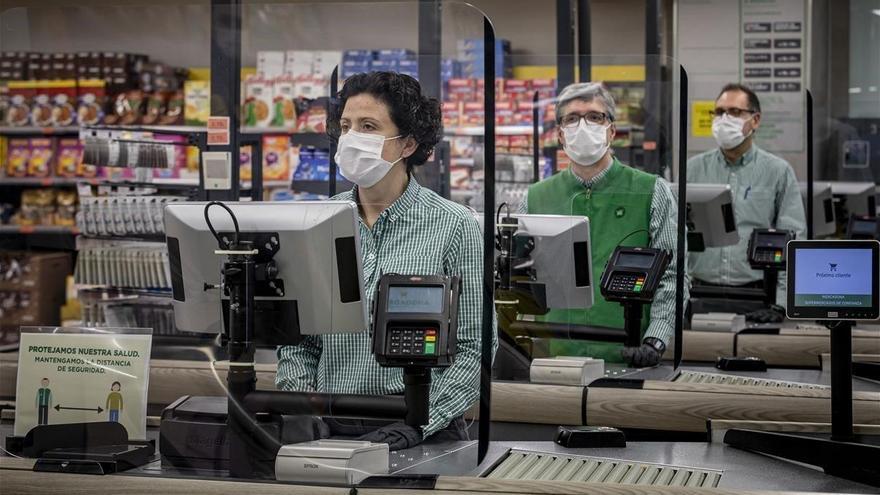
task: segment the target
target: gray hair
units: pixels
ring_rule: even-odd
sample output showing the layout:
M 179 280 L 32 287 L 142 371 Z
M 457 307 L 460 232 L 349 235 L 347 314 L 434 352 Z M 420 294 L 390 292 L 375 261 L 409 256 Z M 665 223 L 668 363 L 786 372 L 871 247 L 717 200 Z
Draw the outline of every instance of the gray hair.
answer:
M 557 119 L 561 119 L 561 109 L 570 102 L 576 100 L 591 101 L 595 98 L 599 99 L 605 107 L 610 121 L 616 121 L 616 106 L 612 95 L 601 82 L 586 82 L 584 83 L 576 83 L 566 86 L 560 93 L 557 98 L 556 107 L 556 113 Z

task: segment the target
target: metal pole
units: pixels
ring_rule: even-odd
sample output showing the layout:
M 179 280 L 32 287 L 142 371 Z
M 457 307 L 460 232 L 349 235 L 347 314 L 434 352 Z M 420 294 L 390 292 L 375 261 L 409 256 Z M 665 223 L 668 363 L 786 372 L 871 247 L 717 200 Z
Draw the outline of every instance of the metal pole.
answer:
M 584 82 L 592 80 L 591 73 L 591 29 L 590 6 L 589 0 L 578 0 L 577 13 L 577 34 L 578 56 L 579 81 Z
M 556 0 L 557 38 L 557 93 L 567 86 L 574 82 L 574 31 L 572 9 L 572 0 Z
M 814 178 L 813 161 L 814 157 L 813 140 L 813 100 L 811 90 L 806 90 L 806 124 L 807 161 L 807 239 L 811 241 L 814 237 L 814 218 L 813 214 L 815 206 L 814 203 Z
M 335 154 L 337 150 L 337 143 L 335 139 L 330 139 L 329 158 L 329 186 L 328 193 L 330 197 L 336 196 L 337 183 L 336 179 L 337 171 L 337 164 L 335 161 Z M 338 64 L 332 72 L 330 82 L 330 94 L 328 100 L 328 107 L 338 104 L 337 98 L 338 92 Z M 329 107 L 328 109 L 328 115 L 332 114 Z
M 441 2 L 437 0 L 420 0 L 418 7 L 418 69 L 419 81 L 423 95 L 441 100 L 441 52 L 441 25 L 442 21 Z M 446 198 L 449 198 L 449 180 L 442 181 L 442 177 L 448 173 L 448 163 L 443 162 L 444 153 L 440 150 L 439 144 L 432 159 L 421 166 L 414 169 L 413 173 L 419 183 Z
M 851 441 L 853 437 L 852 377 L 852 334 L 851 329 L 852 323 L 848 321 L 843 321 L 836 327 L 830 328 L 831 348 L 831 410 L 832 434 L 831 439 L 835 441 Z
M 540 152 L 541 148 L 539 127 L 541 123 L 539 121 L 539 93 L 535 90 L 532 100 L 532 123 L 533 127 L 532 132 L 533 143 L 532 147 L 533 155 L 533 173 L 532 182 L 537 183 L 540 179 Z
M 484 116 L 484 216 L 483 291 L 480 392 L 478 462 L 482 462 L 487 454 L 490 436 L 491 408 L 491 382 L 493 350 L 492 345 L 494 329 L 492 324 L 494 319 L 494 256 L 495 218 L 493 214 L 495 205 L 495 30 L 490 20 L 484 16 Z
M 660 0 L 646 0 L 645 25 L 646 40 L 645 51 L 645 97 L 644 104 L 645 112 L 643 152 L 644 159 L 643 166 L 646 171 L 653 173 L 659 173 L 660 169 L 658 145 L 660 138 L 661 99 L 660 62 L 660 28 L 659 24 Z
M 208 151 L 222 151 L 230 153 L 233 161 L 230 191 L 207 191 L 206 196 L 208 200 L 227 200 L 238 201 L 240 192 L 240 177 L 238 159 L 240 153 L 239 144 L 239 134 L 240 126 L 239 117 L 241 82 L 241 5 L 239 0 L 211 0 L 211 32 L 210 36 L 211 56 L 211 116 L 229 116 L 230 136 L 229 145 L 215 145 L 207 146 Z
M 683 314 L 685 306 L 684 295 L 685 254 L 687 194 L 687 163 L 688 95 L 688 78 L 687 73 L 683 66 L 679 66 L 680 81 L 679 86 L 679 134 L 678 177 L 679 188 L 678 201 L 678 222 L 676 264 L 675 337 L 674 366 L 677 370 L 681 362 L 683 346 Z

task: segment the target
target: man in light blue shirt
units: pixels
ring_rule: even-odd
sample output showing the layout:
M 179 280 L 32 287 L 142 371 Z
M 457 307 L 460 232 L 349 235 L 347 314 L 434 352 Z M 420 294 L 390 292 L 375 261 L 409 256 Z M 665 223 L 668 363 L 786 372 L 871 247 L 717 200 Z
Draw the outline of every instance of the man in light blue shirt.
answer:
M 729 184 L 733 195 L 734 210 L 740 239 L 737 245 L 718 248 L 708 248 L 703 253 L 689 253 L 689 270 L 695 286 L 704 283 L 727 286 L 757 286 L 764 273 L 751 268 L 747 258 L 747 245 L 753 229 L 770 228 L 790 230 L 799 238 L 805 238 L 806 223 L 802 199 L 794 170 L 785 160 L 759 148 L 754 142 L 754 135 L 761 123 L 761 107 L 756 94 L 748 87 L 738 84 L 728 84 L 723 88 L 715 102 L 713 134 L 719 147 L 693 157 L 687 162 L 687 182 L 692 183 L 708 183 Z M 751 314 L 752 319 L 759 321 L 781 321 L 783 313 L 777 308 L 769 314 L 765 311 Z M 782 272 L 777 289 L 777 305 L 782 306 L 785 302 L 785 278 Z

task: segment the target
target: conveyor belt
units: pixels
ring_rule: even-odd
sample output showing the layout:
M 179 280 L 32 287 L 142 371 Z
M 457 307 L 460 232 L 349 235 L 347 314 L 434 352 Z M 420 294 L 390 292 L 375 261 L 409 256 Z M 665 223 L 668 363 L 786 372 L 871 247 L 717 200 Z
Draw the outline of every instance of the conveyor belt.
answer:
M 616 459 L 571 455 L 562 455 L 514 449 L 493 469 L 485 476 L 493 479 L 590 482 L 658 486 L 681 486 L 707 488 L 716 488 L 722 475 L 721 471 L 649 463 L 633 462 Z
M 689 371 L 684 370 L 674 381 L 682 383 L 696 383 L 755 386 L 779 388 L 814 389 L 829 389 L 830 387 L 822 385 L 795 382 L 782 380 L 766 379 L 713 373 Z

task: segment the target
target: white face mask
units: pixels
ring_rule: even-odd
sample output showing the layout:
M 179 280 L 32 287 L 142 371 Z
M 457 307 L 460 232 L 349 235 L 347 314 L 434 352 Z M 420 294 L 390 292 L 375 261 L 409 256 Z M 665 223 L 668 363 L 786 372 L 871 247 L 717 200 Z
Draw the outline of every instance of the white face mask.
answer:
M 720 117 L 714 117 L 712 127 L 713 135 L 718 145 L 723 149 L 728 150 L 737 147 L 748 137 L 743 132 L 744 125 L 748 119 L 732 117 L 726 113 Z
M 594 166 L 605 154 L 609 147 L 607 140 L 607 130 L 611 124 L 604 126 L 596 124 L 588 124 L 582 119 L 576 128 L 564 128 L 563 132 L 565 139 L 564 150 L 570 159 L 577 164 L 583 166 Z
M 400 136 L 386 138 L 380 135 L 363 133 L 350 130 L 339 137 L 337 153 L 335 155 L 335 161 L 339 166 L 342 176 L 362 188 L 370 188 L 384 178 L 394 165 L 403 159 L 403 156 L 393 162 L 389 162 L 381 157 L 385 140 L 399 139 Z

